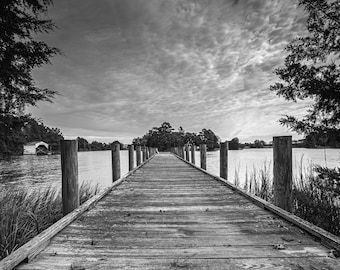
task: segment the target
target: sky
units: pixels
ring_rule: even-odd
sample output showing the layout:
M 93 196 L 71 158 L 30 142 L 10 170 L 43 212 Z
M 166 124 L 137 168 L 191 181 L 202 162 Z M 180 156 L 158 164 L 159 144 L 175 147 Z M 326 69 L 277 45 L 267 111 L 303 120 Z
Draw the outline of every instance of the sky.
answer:
M 204 128 L 213 130 L 223 141 L 238 137 L 241 142 L 251 142 L 256 139 L 271 140 L 273 136 L 288 135 L 298 138 L 296 134 L 279 124 L 278 120 L 283 115 L 303 116 L 309 101 L 295 103 L 278 96 L 269 90 L 269 85 L 280 81 L 273 71 L 284 64 L 284 47 L 294 38 L 305 33 L 306 13 L 292 0 L 132 0 L 56 0 L 49 10 L 48 15 L 58 27 L 55 31 L 37 37 L 50 45 L 59 48 L 64 54 L 51 58 L 51 64 L 35 70 L 33 74 L 37 86 L 59 91 L 52 103 L 39 102 L 37 107 L 27 109 L 34 117 L 42 119 L 47 126 L 60 128 L 65 138 L 83 137 L 91 141 L 111 142 L 117 140 L 130 144 L 133 138 L 144 135 L 151 127 L 158 127 L 166 120 L 177 130 L 181 125 L 187 132 L 198 132 Z

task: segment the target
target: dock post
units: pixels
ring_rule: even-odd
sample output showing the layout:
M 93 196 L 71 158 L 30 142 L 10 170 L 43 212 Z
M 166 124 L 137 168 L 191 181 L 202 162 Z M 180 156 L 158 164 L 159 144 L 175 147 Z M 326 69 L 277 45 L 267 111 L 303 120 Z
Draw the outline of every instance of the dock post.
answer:
M 134 167 L 134 145 L 128 145 L 129 161 L 129 171 L 131 171 Z
M 62 200 L 63 214 L 64 216 L 71 212 L 79 206 L 79 195 L 78 172 L 78 144 L 77 140 L 60 140 L 61 159 L 62 179 Z
M 194 164 L 195 164 L 195 145 L 193 144 L 191 144 L 191 163 Z
M 279 137 L 273 137 L 273 186 L 274 204 L 279 207 L 287 211 L 291 212 L 292 208 L 292 136 L 281 136 Z
M 181 146 L 180 149 L 180 155 L 183 160 L 184 158 L 184 146 Z
M 149 147 L 146 146 L 146 160 L 150 159 L 149 158 Z
M 142 146 L 142 159 L 144 163 L 146 160 L 146 146 L 144 146 L 146 145 Z
M 138 167 L 141 163 L 141 147 L 142 146 L 138 145 L 136 147 L 136 157 L 137 165 Z
M 120 143 L 118 142 L 114 142 L 111 147 L 112 165 L 112 182 L 114 182 L 119 179 L 121 175 L 120 174 Z
M 220 146 L 220 177 L 225 179 L 228 180 L 228 151 L 229 145 L 228 141 L 225 141 L 223 144 L 221 141 Z
M 200 151 L 201 167 L 202 169 L 206 170 L 206 152 L 207 148 L 206 144 L 201 144 L 200 147 Z
M 189 145 L 187 144 L 185 144 L 186 159 L 186 161 L 190 162 L 188 161 L 190 161 L 189 150 Z

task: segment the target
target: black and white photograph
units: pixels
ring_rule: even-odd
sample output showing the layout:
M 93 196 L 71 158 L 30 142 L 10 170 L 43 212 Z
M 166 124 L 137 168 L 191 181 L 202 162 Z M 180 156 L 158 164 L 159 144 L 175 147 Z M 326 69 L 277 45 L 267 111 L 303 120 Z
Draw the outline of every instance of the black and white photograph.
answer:
M 0 0 L 0 270 L 176 269 L 340 270 L 340 1 L 336 0 Z

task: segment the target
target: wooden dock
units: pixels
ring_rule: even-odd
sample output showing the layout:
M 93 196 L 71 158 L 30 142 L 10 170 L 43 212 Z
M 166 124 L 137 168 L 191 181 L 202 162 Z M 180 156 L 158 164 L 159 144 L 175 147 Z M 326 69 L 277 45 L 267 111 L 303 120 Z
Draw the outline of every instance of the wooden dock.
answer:
M 21 263 L 16 269 L 24 270 L 43 269 L 249 269 L 309 269 L 340 269 L 339 259 L 332 258 L 332 252 L 314 237 L 271 212 L 255 205 L 252 201 L 229 188 L 222 182 L 207 174 L 169 153 L 156 155 L 135 171 L 87 211 L 52 238 L 47 247 L 30 261 Z

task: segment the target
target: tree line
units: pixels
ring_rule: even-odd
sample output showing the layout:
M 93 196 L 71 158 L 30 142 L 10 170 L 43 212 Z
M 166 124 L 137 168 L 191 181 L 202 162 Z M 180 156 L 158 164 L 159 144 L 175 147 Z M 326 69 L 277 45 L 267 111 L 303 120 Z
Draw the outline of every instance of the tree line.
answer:
M 111 150 L 111 147 L 113 143 L 117 142 L 118 141 L 115 141 L 111 143 L 104 143 L 96 141 L 92 141 L 90 144 L 85 138 L 79 137 L 77 138 L 78 142 L 78 151 L 98 151 Z M 120 144 L 120 148 L 121 150 L 125 150 L 126 148 L 126 146 L 122 143 L 119 142 Z
M 59 148 L 59 141 L 64 138 L 61 132 L 58 128 L 52 128 L 48 127 L 40 120 L 35 119 L 28 115 L 19 116 L 11 115 L 0 115 L 0 153 L 3 155 L 17 155 L 23 153 L 23 148 L 24 144 L 29 142 L 36 141 L 43 141 L 49 144 L 52 151 L 57 151 Z
M 333 148 L 340 148 L 340 136 L 339 132 L 333 133 L 329 132 L 322 134 L 315 132 L 313 132 L 305 136 L 305 138 L 297 141 L 293 141 L 293 147 L 308 148 L 328 147 Z M 258 140 L 258 139 L 253 142 L 249 143 L 241 143 L 237 137 L 234 137 L 229 143 L 229 150 L 237 150 L 247 148 L 258 148 L 273 147 L 271 142 L 268 143 L 262 140 Z
M 47 126 L 40 120 L 35 119 L 28 115 L 19 116 L 9 115 L 0 115 L 0 156 L 19 155 L 23 154 L 24 144 L 35 141 L 43 141 L 49 144 L 49 147 L 52 152 L 57 153 L 60 151 L 60 140 L 65 139 L 59 128 L 51 128 Z M 84 138 L 78 137 L 78 151 L 95 151 L 110 150 L 113 142 L 108 144 L 96 141 L 90 143 Z M 124 144 L 120 143 L 122 149 L 124 149 Z
M 203 128 L 201 132 L 197 133 L 187 132 L 180 126 L 176 132 L 169 122 L 163 122 L 160 127 L 154 127 L 147 132 L 144 136 L 135 138 L 133 140 L 133 145 L 143 145 L 158 148 L 159 151 L 169 151 L 171 147 L 179 146 L 183 146 L 187 143 L 198 145 L 205 143 L 207 146 L 207 150 L 211 151 L 219 147 L 220 138 L 210 129 Z

